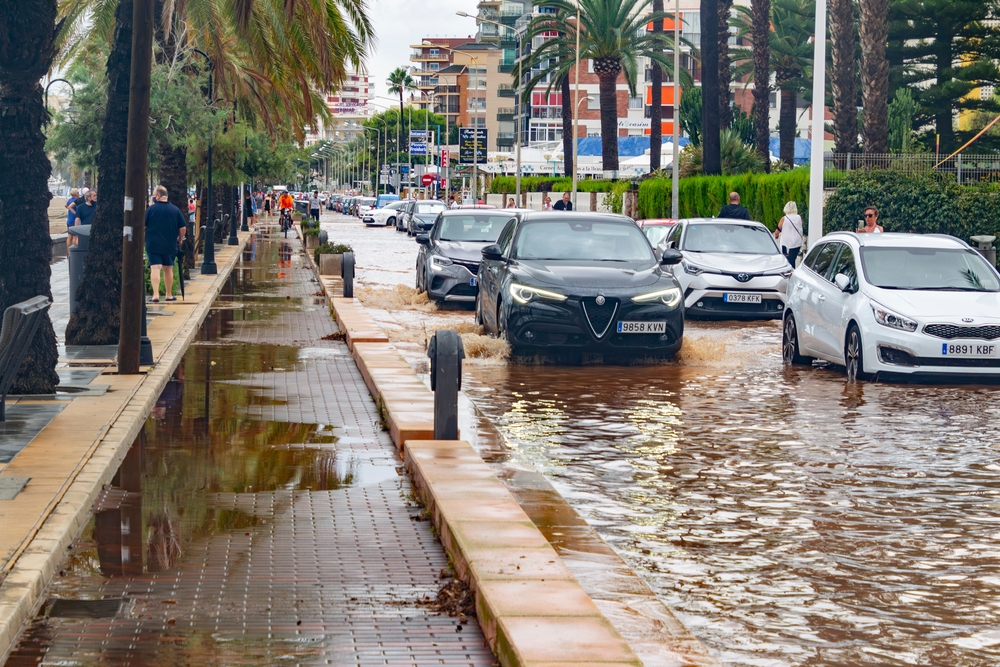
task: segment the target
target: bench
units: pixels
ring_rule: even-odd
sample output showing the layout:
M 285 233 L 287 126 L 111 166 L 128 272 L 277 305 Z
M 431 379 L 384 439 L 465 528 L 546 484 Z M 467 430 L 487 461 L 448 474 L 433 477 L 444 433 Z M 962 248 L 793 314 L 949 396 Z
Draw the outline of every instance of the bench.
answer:
M 5 400 L 28 350 L 47 310 L 51 304 L 50 298 L 39 296 L 10 306 L 4 312 L 0 334 L 0 422 L 5 421 Z

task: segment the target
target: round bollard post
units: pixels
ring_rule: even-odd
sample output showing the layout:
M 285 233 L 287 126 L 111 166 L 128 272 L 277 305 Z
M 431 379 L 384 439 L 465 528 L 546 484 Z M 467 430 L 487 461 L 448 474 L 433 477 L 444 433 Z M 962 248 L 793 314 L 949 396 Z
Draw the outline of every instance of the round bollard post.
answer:
M 453 330 L 438 330 L 431 339 L 428 350 L 431 365 L 430 374 L 432 391 L 434 392 L 434 440 L 458 440 L 458 411 L 457 407 L 458 393 L 461 389 L 462 369 L 462 359 L 464 359 L 464 348 L 457 332 Z
M 353 283 L 355 271 L 355 260 L 353 252 L 343 253 L 342 263 L 343 298 L 353 298 Z
M 325 245 L 328 241 L 328 234 L 325 230 L 321 230 L 318 235 L 318 239 L 319 245 Z

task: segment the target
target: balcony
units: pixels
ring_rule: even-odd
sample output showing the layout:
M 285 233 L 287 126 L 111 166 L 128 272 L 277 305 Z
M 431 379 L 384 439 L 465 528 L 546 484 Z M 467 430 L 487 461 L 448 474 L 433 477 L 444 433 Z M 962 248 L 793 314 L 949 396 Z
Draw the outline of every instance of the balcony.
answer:
M 514 142 L 515 133 L 497 133 L 497 144 L 498 148 L 504 146 L 512 146 Z
M 511 84 L 499 84 L 497 88 L 498 88 L 498 97 L 508 97 L 513 98 L 516 96 L 513 88 Z
M 499 19 L 500 14 L 497 10 L 485 9 L 481 9 L 478 14 L 478 18 L 486 20 L 491 20 L 495 21 Z
M 517 37 L 515 33 L 510 30 L 504 30 L 501 34 L 499 40 L 501 47 L 511 48 L 515 48 L 517 43 Z
M 515 108 L 497 108 L 497 121 L 513 121 L 515 112 Z
M 513 62 L 509 63 L 501 63 L 498 67 L 497 71 L 500 73 L 511 73 L 514 67 L 514 63 Z
M 445 62 L 449 60 L 447 53 L 430 54 L 417 50 L 411 52 L 410 57 L 410 62 L 424 62 L 428 61 Z

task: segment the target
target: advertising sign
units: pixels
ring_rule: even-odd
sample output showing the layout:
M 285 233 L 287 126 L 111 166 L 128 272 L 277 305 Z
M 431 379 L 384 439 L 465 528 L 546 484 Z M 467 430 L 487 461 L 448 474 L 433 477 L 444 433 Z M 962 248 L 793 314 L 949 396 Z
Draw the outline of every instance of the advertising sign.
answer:
M 428 132 L 423 130 L 410 130 L 410 140 L 422 141 L 427 138 Z
M 427 149 L 427 143 L 423 142 L 410 142 L 410 154 L 418 156 L 425 156 L 428 154 Z
M 449 165 L 449 153 L 446 149 L 441 151 L 440 166 L 443 168 L 447 168 Z
M 471 164 L 476 163 L 485 165 L 487 158 L 487 147 L 488 133 L 487 129 L 460 128 L 459 133 L 459 155 L 461 164 Z

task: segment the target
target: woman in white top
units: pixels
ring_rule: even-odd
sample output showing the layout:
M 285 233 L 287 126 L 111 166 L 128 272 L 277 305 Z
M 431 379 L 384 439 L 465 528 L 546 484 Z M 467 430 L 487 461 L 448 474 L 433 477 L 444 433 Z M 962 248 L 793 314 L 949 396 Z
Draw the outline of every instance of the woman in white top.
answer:
M 797 204 L 793 201 L 788 201 L 783 210 L 785 214 L 778 223 L 774 234 L 778 241 L 782 254 L 786 257 L 793 269 L 803 244 L 803 222 L 797 211 Z

